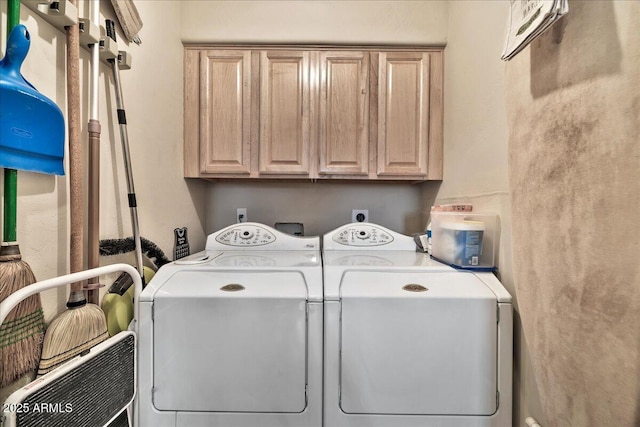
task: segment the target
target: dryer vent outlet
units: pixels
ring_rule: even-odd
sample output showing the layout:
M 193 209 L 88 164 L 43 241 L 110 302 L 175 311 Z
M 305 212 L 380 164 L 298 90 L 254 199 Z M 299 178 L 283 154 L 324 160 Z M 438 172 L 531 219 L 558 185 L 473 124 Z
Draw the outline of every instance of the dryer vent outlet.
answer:
M 369 222 L 369 215 L 368 210 L 358 209 L 353 209 L 352 212 L 352 221 L 353 223 L 360 222 Z

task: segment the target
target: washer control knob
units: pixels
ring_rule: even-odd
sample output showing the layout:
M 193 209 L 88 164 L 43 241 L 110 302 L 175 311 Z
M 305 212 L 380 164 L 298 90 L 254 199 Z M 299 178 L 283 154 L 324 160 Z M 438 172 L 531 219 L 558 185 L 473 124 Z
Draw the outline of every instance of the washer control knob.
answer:
M 240 232 L 240 238 L 246 240 L 252 238 L 254 234 L 253 232 L 247 230 Z
M 364 230 L 360 230 L 356 232 L 356 237 L 360 239 L 368 239 L 370 235 L 370 233 Z

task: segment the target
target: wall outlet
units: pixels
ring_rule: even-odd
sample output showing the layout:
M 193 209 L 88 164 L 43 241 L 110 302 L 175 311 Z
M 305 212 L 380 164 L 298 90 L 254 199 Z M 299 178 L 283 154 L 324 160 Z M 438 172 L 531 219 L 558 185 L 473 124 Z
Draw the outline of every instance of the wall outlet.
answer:
M 357 209 L 353 209 L 352 212 L 352 221 L 353 223 L 358 222 L 369 222 L 369 215 L 368 210 Z
M 237 208 L 236 219 L 237 221 L 235 222 L 239 223 L 246 222 L 248 221 L 247 214 L 247 209 L 245 208 Z

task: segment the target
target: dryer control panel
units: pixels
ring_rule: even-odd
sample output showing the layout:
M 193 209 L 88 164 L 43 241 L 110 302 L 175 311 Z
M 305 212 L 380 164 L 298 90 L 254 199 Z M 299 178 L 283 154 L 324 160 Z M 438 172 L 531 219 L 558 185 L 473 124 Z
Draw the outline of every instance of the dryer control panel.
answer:
M 361 250 L 373 251 L 377 250 L 386 251 L 415 251 L 415 243 L 411 237 L 400 234 L 376 224 L 368 223 L 351 223 L 338 228 L 324 235 L 324 250 Z

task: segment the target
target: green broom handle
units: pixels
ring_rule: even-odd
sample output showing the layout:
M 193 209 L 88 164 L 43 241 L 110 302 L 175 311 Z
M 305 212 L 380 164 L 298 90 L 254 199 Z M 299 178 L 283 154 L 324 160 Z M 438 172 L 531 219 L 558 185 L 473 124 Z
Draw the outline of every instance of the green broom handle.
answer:
M 4 213 L 3 236 L 3 242 L 13 242 L 17 241 L 17 224 L 16 220 L 17 204 L 17 170 L 13 169 L 4 169 Z M 7 40 L 13 28 L 19 24 L 20 18 L 20 0 L 8 0 L 7 15 Z
M 16 231 L 17 227 L 16 219 L 17 205 L 17 170 L 13 169 L 4 169 L 4 213 L 3 242 L 17 242 L 17 235 Z
M 7 38 L 14 27 L 18 25 L 20 20 L 20 0 L 8 0 L 7 17 Z

